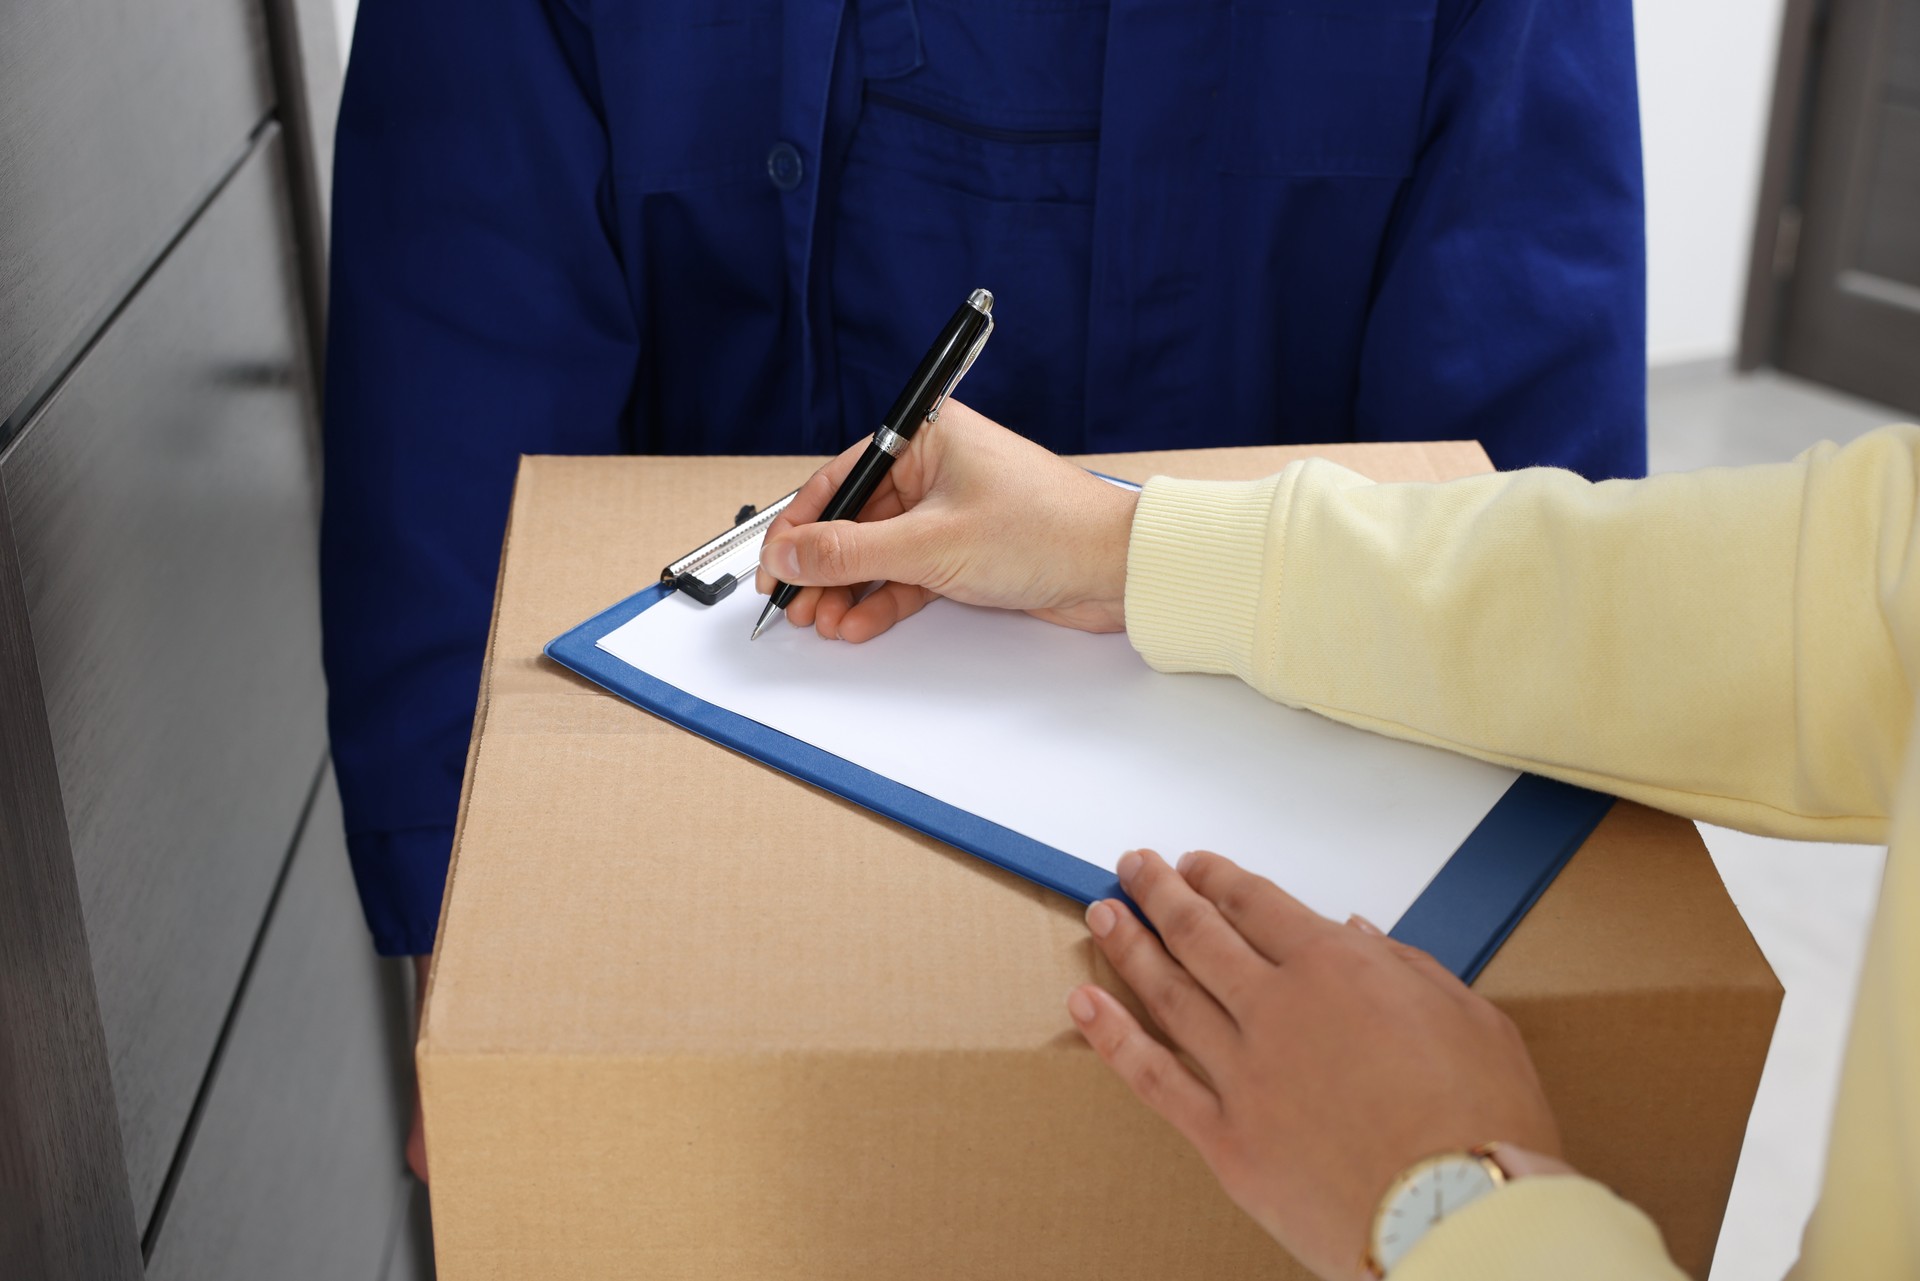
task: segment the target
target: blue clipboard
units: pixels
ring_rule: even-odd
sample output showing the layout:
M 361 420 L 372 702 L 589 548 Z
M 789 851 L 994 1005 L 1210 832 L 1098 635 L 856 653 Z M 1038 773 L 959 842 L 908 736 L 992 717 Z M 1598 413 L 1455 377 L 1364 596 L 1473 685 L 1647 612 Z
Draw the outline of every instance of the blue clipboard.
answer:
M 622 698 L 699 735 L 822 788 L 1082 903 L 1122 896 L 1113 873 L 708 702 L 635 669 L 596 646 L 598 641 L 666 597 L 671 589 L 657 585 L 637 593 L 550 642 L 543 651 L 555 661 Z M 1606 813 L 1614 798 L 1537 776 L 1522 775 L 1488 813 L 1393 929 L 1393 937 L 1428 951 L 1463 980 L 1473 979 Z

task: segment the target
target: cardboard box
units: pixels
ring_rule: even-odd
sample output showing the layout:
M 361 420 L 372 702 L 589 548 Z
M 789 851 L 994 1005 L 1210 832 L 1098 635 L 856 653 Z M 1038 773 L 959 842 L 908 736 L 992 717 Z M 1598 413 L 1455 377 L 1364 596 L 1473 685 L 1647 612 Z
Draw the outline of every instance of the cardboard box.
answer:
M 1131 1098 L 1080 1041 L 1062 1007 L 1067 990 L 1088 978 L 1118 985 L 1089 945 L 1078 905 L 691 735 L 600 691 L 541 657 L 544 642 L 656 578 L 661 565 L 724 527 L 740 504 L 774 499 L 810 473 L 809 459 L 527 458 L 519 475 L 445 909 L 418 1051 L 428 1128 L 438 1269 L 444 1281 L 621 1278 L 1275 1278 L 1307 1275 L 1231 1205 L 1181 1139 Z M 1781 995 L 1689 823 L 1619 804 L 1486 970 L 1477 986 L 1515 1017 L 1531 1045 L 1575 1163 L 1650 1210 L 1685 1268 L 1705 1276 Z M 1487 469 L 1477 445 L 1338 446 L 1319 451 L 1380 479 L 1435 479 Z M 1255 477 L 1309 451 L 1265 448 L 1104 457 L 1088 462 L 1111 474 Z

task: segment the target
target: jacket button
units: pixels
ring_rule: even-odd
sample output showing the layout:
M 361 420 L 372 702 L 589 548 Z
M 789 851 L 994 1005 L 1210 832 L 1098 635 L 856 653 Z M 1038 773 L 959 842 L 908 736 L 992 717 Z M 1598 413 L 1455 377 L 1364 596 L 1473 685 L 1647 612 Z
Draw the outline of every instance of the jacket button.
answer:
M 804 165 L 799 151 L 788 142 L 779 141 L 771 148 L 767 157 L 767 171 L 772 184 L 781 192 L 791 192 L 801 184 L 804 176 Z

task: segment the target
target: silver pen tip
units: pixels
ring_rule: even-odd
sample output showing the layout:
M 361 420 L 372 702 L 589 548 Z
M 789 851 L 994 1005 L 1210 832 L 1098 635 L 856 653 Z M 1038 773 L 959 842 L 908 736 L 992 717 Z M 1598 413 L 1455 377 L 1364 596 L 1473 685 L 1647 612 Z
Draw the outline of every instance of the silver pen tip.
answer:
M 974 309 L 984 314 L 991 314 L 994 303 L 994 296 L 989 290 L 982 288 L 976 288 L 969 297 L 968 302 Z
M 777 612 L 774 603 L 769 599 L 750 636 L 750 642 L 757 639 L 770 625 Z

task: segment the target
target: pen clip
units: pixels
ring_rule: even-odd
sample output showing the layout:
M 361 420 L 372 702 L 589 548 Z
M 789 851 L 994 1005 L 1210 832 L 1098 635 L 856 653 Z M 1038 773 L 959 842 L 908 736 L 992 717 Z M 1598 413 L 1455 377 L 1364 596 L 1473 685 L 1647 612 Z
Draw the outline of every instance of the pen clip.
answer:
M 995 326 L 995 319 L 989 314 L 986 318 L 986 324 L 971 346 L 962 364 L 933 403 L 925 417 L 926 422 L 937 421 L 938 414 L 945 401 L 972 366 L 984 347 Z

